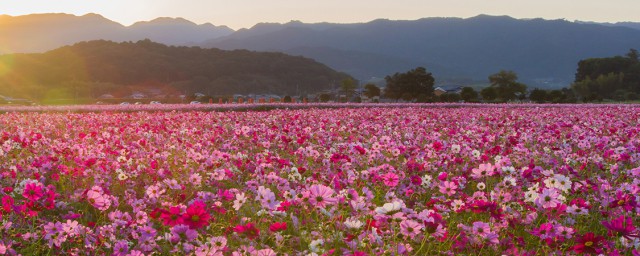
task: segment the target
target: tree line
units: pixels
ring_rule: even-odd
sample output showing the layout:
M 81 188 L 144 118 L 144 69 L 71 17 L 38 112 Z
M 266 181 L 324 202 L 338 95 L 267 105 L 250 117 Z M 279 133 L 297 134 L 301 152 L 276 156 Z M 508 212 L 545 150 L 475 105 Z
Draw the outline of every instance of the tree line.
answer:
M 460 91 L 455 93 L 445 93 L 438 96 L 434 94 L 435 77 L 423 67 L 418 67 L 403 73 L 397 73 L 385 77 L 386 86 L 382 95 L 389 99 L 416 102 L 455 102 L 459 101 L 472 102 L 496 102 L 529 101 L 540 103 L 548 102 L 553 103 L 568 103 L 601 101 L 606 99 L 620 101 L 632 101 L 640 99 L 640 55 L 637 50 L 632 49 L 624 56 L 617 56 L 606 58 L 594 58 L 581 60 L 578 65 L 575 81 L 567 88 L 548 90 L 536 88 L 529 90 L 527 85 L 518 81 L 518 76 L 514 71 L 502 70 L 488 77 L 489 85 L 478 91 L 471 87 L 462 87 Z

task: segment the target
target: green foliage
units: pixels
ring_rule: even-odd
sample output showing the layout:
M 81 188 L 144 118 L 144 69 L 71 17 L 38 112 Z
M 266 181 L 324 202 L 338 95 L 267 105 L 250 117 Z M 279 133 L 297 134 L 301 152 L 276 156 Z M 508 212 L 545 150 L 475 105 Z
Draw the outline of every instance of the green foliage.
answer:
M 323 93 L 318 96 L 319 97 L 319 101 L 322 102 L 327 102 L 331 100 L 332 96 L 330 94 L 326 93 Z
M 588 77 L 581 81 L 577 82 L 572 85 L 572 89 L 576 91 L 576 93 L 583 97 L 583 101 L 587 102 L 592 101 L 598 100 L 604 98 L 613 98 L 613 92 L 625 89 L 624 80 L 624 73 L 610 73 L 608 74 L 599 76 L 593 80 Z
M 512 71 L 501 70 L 501 71 L 495 74 L 490 75 L 488 79 L 490 82 L 492 87 L 496 88 L 497 98 L 501 101 L 505 102 L 517 99 L 526 92 L 527 85 L 517 82 L 518 78 L 517 74 Z
M 478 100 L 478 92 L 476 92 L 474 88 L 470 87 L 463 87 L 461 92 L 460 93 L 461 99 L 465 101 L 466 102 L 477 102 Z
M 595 58 L 582 60 L 578 63 L 578 67 L 575 80 L 571 87 L 582 100 L 586 102 L 605 99 L 624 100 L 627 98 L 633 98 L 635 94 L 640 93 L 640 57 L 637 50 L 632 49 L 624 56 L 617 56 L 606 58 Z
M 426 71 L 425 67 L 418 67 L 405 73 L 395 73 L 394 75 L 385 77 L 386 83 L 386 87 L 384 93 L 385 96 L 392 99 L 402 99 L 408 101 L 412 101 L 417 99 L 419 95 L 424 94 L 428 98 L 433 98 L 433 93 L 435 80 L 432 74 Z
M 532 90 L 529 97 L 531 101 L 533 101 L 537 103 L 544 103 L 547 99 L 548 97 L 547 92 L 548 91 L 536 88 L 533 90 Z
M 282 53 L 253 52 L 244 50 L 226 51 L 215 49 L 204 49 L 197 47 L 173 47 L 152 42 L 148 40 L 118 43 L 100 40 L 80 43 L 40 54 L 16 54 L 0 56 L 0 67 L 11 67 L 0 71 L 0 94 L 21 97 L 44 99 L 49 95 L 59 97 L 96 98 L 103 94 L 111 94 L 117 97 L 124 96 L 136 91 L 141 92 L 158 91 L 162 94 L 185 95 L 199 92 L 208 95 L 224 95 L 256 93 L 293 94 L 298 92 L 311 93 L 331 89 L 331 84 L 350 78 L 347 74 L 337 72 L 324 65 L 307 58 L 290 56 Z
M 342 80 L 341 84 L 341 88 L 342 92 L 346 94 L 347 99 L 350 99 L 353 95 L 355 92 L 357 88 L 357 83 L 354 79 L 350 78 L 345 78 L 347 79 Z
M 370 98 L 377 97 L 375 96 L 380 96 L 381 92 L 381 89 L 377 86 L 375 84 L 369 83 L 364 86 L 364 95 Z
M 460 94 L 454 93 L 447 93 L 440 95 L 440 101 L 445 102 L 457 102 L 461 100 L 462 100 L 462 98 Z
M 292 97 L 288 95 L 286 95 L 285 97 L 284 95 L 283 101 L 286 103 L 291 103 L 292 101 Z
M 484 101 L 492 102 L 495 101 L 498 95 L 496 88 L 489 86 L 491 87 L 486 87 L 483 89 L 482 89 L 480 93 Z

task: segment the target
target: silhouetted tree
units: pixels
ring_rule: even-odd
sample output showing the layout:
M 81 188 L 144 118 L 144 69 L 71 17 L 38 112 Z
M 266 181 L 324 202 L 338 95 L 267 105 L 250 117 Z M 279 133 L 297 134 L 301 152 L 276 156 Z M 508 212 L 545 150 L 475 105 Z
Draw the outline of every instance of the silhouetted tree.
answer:
M 517 82 L 518 77 L 516 73 L 512 71 L 501 70 L 501 71 L 495 74 L 490 75 L 489 79 L 492 88 L 493 86 L 496 90 L 497 96 L 501 101 L 508 101 L 517 99 L 526 92 L 527 86 L 521 83 Z
M 354 80 L 350 78 L 345 78 L 341 83 L 341 91 L 346 94 L 347 100 L 348 101 L 352 97 L 355 92 L 357 88 L 357 82 Z
M 478 99 L 478 94 L 473 87 L 463 87 L 461 92 L 460 93 L 461 98 L 466 102 L 476 102 Z
M 323 93 L 318 96 L 319 97 L 319 101 L 322 102 L 327 102 L 331 100 L 331 95 L 326 93 Z
M 380 96 L 381 90 L 379 87 L 374 84 L 370 83 L 369 83 L 364 86 L 364 95 L 370 98 L 377 97 L 375 96 Z
M 533 101 L 537 103 L 544 103 L 547 99 L 548 97 L 547 92 L 548 91 L 536 88 L 535 89 L 531 91 L 529 98 L 532 102 Z
M 425 67 L 418 67 L 405 73 L 395 73 L 394 75 L 385 77 L 386 83 L 386 87 L 384 93 L 386 97 L 397 100 L 401 98 L 408 101 L 415 100 L 420 94 L 424 94 L 429 98 L 433 97 L 433 87 L 435 80 L 432 74 L 426 71 Z
M 480 93 L 484 101 L 488 101 L 491 102 L 495 100 L 496 100 L 498 94 L 497 93 L 496 89 L 494 87 L 488 86 L 490 87 L 484 87 L 486 88 L 482 89 Z

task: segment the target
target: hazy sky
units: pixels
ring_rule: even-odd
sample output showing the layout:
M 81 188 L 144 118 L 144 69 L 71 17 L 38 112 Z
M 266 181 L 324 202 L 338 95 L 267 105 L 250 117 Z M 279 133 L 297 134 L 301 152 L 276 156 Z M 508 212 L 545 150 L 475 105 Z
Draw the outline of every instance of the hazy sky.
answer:
M 324 21 L 342 23 L 365 22 L 379 18 L 398 20 L 411 20 L 426 17 L 471 17 L 479 14 L 508 15 L 517 18 L 534 18 L 559 19 L 606 22 L 629 21 L 640 21 L 640 0 L 460 0 L 320 0 L 107 0 L 0 0 L 0 14 L 17 15 L 58 12 L 80 15 L 88 13 L 97 13 L 125 25 L 130 25 L 136 21 L 149 20 L 159 17 L 182 17 L 200 24 L 208 22 L 218 25 L 226 25 L 234 29 L 251 27 L 259 22 L 287 22 L 291 20 L 299 20 L 305 22 L 320 22 Z

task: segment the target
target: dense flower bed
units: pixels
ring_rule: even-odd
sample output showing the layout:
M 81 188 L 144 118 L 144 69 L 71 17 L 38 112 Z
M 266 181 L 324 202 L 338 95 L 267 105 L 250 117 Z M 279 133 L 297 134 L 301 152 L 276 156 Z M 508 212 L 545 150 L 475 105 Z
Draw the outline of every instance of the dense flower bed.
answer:
M 507 107 L 485 107 L 427 108 L 354 108 L 211 112 L 195 111 L 173 112 L 12 112 L 0 114 L 0 215 L 0 254 L 157 255 L 175 254 L 216 255 L 390 255 L 479 254 L 490 255 L 607 254 L 638 254 L 640 243 L 636 226 L 640 220 L 640 108 L 636 106 Z

